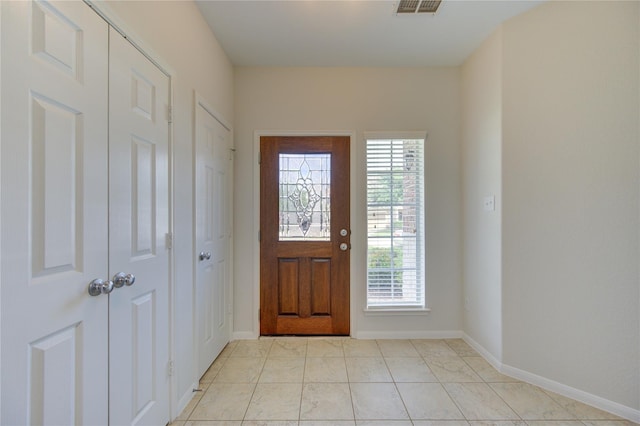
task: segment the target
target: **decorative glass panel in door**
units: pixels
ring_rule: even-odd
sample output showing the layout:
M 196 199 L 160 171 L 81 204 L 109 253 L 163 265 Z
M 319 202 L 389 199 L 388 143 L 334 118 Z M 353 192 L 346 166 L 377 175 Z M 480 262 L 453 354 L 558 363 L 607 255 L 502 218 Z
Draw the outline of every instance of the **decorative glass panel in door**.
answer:
M 330 216 L 331 154 L 298 154 L 280 153 L 279 158 L 280 167 L 279 180 L 279 241 L 330 241 Z

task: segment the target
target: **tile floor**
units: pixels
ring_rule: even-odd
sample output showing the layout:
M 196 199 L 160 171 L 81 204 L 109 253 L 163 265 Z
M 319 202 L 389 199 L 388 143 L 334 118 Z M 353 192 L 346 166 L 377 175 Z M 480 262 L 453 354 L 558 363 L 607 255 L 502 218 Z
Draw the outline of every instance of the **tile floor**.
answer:
M 227 346 L 201 380 L 200 389 L 172 426 L 254 426 L 258 425 L 285 426 L 355 425 L 476 426 L 491 424 L 505 426 L 626 426 L 634 424 L 613 415 L 500 374 L 461 339 L 443 340 L 359 340 L 343 338 L 263 338 L 255 341 L 234 341 Z

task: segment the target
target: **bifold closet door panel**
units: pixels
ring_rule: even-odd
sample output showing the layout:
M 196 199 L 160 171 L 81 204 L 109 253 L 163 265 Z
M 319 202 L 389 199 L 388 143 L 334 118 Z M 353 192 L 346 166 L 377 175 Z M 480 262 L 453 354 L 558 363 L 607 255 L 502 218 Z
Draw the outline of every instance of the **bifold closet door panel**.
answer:
M 119 273 L 132 277 L 110 295 L 110 423 L 114 425 L 156 424 L 163 425 L 169 421 L 170 368 L 169 363 L 169 248 L 166 243 L 169 230 L 169 126 L 168 120 L 169 77 L 112 28 L 110 33 L 109 90 L 109 267 L 112 277 Z
M 97 285 L 98 296 L 90 296 L 87 286 L 94 280 L 108 281 L 107 182 L 108 25 L 83 2 L 54 1 L 0 2 L 2 35 L 0 180 L 1 228 L 1 363 L 0 367 L 1 425 L 31 424 L 35 425 L 108 424 L 108 305 L 107 286 Z

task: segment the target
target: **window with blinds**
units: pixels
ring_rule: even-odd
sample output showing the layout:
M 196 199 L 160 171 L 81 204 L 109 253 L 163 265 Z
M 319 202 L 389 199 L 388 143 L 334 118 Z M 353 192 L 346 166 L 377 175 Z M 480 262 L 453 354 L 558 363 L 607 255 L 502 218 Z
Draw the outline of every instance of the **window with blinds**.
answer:
M 367 308 L 421 308 L 425 307 L 424 198 L 424 139 L 366 139 L 367 176 Z

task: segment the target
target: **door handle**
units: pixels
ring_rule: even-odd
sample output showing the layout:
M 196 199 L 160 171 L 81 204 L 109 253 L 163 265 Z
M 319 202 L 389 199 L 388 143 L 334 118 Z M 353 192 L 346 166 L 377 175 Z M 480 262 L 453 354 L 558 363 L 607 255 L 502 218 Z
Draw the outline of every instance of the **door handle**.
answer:
M 130 286 L 134 284 L 135 280 L 135 275 L 131 274 L 127 274 L 123 272 L 118 272 L 120 273 L 115 274 L 113 278 L 113 284 L 115 288 L 120 288 L 126 285 L 126 286 Z
M 88 285 L 88 291 L 91 296 L 98 296 L 102 294 L 109 294 L 112 290 L 113 292 L 114 284 L 112 281 L 108 280 L 107 281 L 100 279 L 95 279 Z
M 199 255 L 199 260 L 201 261 L 208 260 L 211 258 L 211 254 L 210 252 L 206 252 L 202 251 Z

